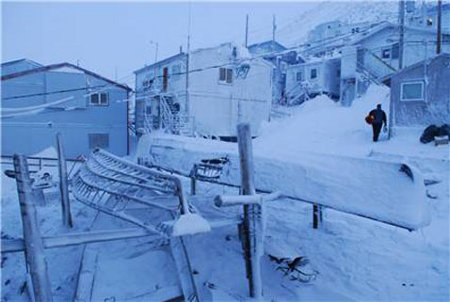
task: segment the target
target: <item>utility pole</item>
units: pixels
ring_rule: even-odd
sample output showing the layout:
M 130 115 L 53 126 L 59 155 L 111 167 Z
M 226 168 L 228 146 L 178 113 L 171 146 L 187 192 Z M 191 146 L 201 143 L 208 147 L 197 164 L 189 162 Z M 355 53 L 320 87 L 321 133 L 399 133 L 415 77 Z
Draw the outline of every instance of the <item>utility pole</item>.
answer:
M 245 47 L 248 47 L 248 30 L 249 20 L 249 16 L 247 13 L 246 17 L 246 21 L 245 36 Z
M 275 41 L 276 25 L 276 20 L 275 15 L 273 15 L 273 19 L 272 30 L 272 41 Z
M 191 2 L 189 2 L 188 24 L 187 44 L 186 63 L 186 75 L 185 92 L 186 96 L 185 109 L 186 116 L 190 117 L 189 116 L 190 111 L 189 107 L 190 105 L 189 94 L 189 71 L 190 51 L 190 42 L 191 22 Z
M 442 33 L 441 35 L 442 17 L 442 0 L 438 0 L 438 6 L 437 27 L 437 43 L 436 54 L 440 54 L 441 53 Z
M 150 44 L 155 44 L 155 63 L 157 62 L 158 52 L 158 42 L 150 41 Z
M 399 7 L 399 17 L 400 21 L 399 32 L 399 70 L 403 68 L 403 63 L 404 43 L 404 38 L 405 8 L 405 4 L 404 0 L 400 0 Z

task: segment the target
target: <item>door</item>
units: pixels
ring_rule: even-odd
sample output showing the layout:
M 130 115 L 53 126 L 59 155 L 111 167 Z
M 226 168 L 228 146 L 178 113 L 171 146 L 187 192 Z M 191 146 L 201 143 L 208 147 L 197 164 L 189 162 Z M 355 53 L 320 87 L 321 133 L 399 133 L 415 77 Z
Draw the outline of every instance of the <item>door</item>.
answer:
M 163 91 L 165 92 L 167 91 L 168 83 L 168 67 L 164 67 L 166 68 L 163 68 Z

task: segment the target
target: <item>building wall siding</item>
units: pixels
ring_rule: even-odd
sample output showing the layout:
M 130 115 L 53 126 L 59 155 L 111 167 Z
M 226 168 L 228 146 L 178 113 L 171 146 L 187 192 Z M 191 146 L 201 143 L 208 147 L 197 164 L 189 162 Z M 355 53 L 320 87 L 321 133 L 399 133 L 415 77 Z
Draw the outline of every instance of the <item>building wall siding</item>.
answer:
M 394 116 L 394 126 L 404 127 L 425 126 L 432 124 L 440 125 L 444 123 L 450 124 L 450 86 L 447 84 L 450 79 L 450 61 L 449 56 L 441 56 L 431 62 L 427 67 L 428 85 L 425 86 L 425 101 L 401 101 L 401 83 L 411 81 L 425 81 L 424 72 L 424 65 L 420 65 L 406 72 L 403 72 L 393 77 L 391 89 L 391 101 L 393 102 Z
M 50 146 L 55 146 L 55 134 L 61 131 L 65 144 L 66 157 L 74 158 L 82 154 L 86 155 L 90 152 L 88 134 L 93 133 L 103 133 L 109 135 L 109 146 L 107 150 L 119 156 L 126 155 L 127 151 L 127 104 L 126 100 L 128 95 L 126 90 L 109 84 L 102 80 L 80 73 L 54 72 L 46 72 L 27 75 L 2 82 L 2 108 L 10 108 L 32 106 L 53 102 L 73 95 L 75 100 L 57 105 L 35 114 L 2 119 L 2 154 L 9 155 L 16 153 L 22 153 L 28 155 L 34 154 Z M 94 92 L 102 89 L 109 94 L 109 106 L 89 106 L 87 83 L 91 86 L 101 86 L 105 88 L 93 88 Z M 11 96 L 39 93 L 45 93 L 78 88 L 84 88 L 84 90 L 15 99 L 6 99 Z

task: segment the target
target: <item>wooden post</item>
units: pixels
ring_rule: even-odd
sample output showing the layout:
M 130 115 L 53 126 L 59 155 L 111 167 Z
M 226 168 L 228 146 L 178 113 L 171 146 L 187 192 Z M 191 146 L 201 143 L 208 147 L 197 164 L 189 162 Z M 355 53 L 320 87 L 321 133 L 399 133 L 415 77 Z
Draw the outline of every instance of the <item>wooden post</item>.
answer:
M 195 163 L 194 165 L 190 175 L 190 181 L 191 195 L 195 195 L 196 193 L 196 181 L 195 177 L 196 177 L 197 166 Z
M 315 204 L 313 204 L 313 227 L 314 229 L 318 229 L 322 223 L 322 206 Z
M 260 258 L 263 253 L 262 239 L 257 236 L 263 236 L 262 221 L 262 206 L 258 204 L 247 205 L 243 206 L 244 210 L 243 233 L 242 243 L 244 250 L 247 276 L 249 283 L 250 296 L 259 299 L 262 297 L 262 290 L 261 271 Z M 237 130 L 238 134 L 238 144 L 240 161 L 241 177 L 241 189 L 242 195 L 256 195 L 254 184 L 253 169 L 253 157 L 250 125 L 246 123 L 238 124 Z
M 68 185 L 67 167 L 64 150 L 62 142 L 61 134 L 57 133 L 56 137 L 57 141 L 58 162 L 59 176 L 59 182 L 60 194 L 62 209 L 62 218 L 64 226 L 70 228 L 73 226 L 72 221 L 70 207 L 70 203 Z
M 442 0 L 438 0 L 438 5 L 437 28 L 437 36 L 436 53 L 437 55 L 441 53 L 442 35 Z
M 27 274 L 31 275 L 32 285 L 34 297 L 33 301 L 44 302 L 53 301 L 52 297 L 50 281 L 48 275 L 47 265 L 36 213 L 36 208 L 33 202 L 33 196 L 32 183 L 29 174 L 27 161 L 25 156 L 14 154 L 14 165 L 21 215 L 23 229 L 23 233 L 25 245 L 25 256 L 26 260 Z

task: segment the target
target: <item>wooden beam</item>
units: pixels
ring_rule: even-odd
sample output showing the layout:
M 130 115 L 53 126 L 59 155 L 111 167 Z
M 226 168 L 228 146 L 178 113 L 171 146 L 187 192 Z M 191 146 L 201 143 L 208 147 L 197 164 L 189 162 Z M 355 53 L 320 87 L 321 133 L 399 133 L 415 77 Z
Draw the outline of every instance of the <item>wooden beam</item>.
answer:
M 27 272 L 31 278 L 32 284 L 27 284 L 29 289 L 32 285 L 34 298 L 33 301 L 42 302 L 49 302 L 53 301 L 51 289 L 51 284 L 49 279 L 43 244 L 39 228 L 35 204 L 33 202 L 33 194 L 32 183 L 28 169 L 27 161 L 25 156 L 16 154 L 14 157 L 14 164 L 20 207 L 23 230 L 25 254 Z
M 261 227 L 262 205 L 258 204 L 244 204 L 243 240 L 242 241 L 246 265 L 247 276 L 249 283 L 250 296 L 257 299 L 261 299 L 262 295 L 261 267 L 260 262 L 260 257 L 262 253 L 263 246 L 261 246 L 262 240 L 258 237 L 263 236 Z M 241 186 L 241 194 L 246 195 L 256 195 L 256 191 L 254 185 L 254 180 L 253 157 L 250 125 L 246 123 L 238 124 L 237 130 L 238 134 L 238 144 L 240 164 Z
M 65 154 L 62 142 L 62 138 L 60 133 L 57 133 L 56 138 L 57 142 L 58 162 L 59 179 L 60 199 L 61 197 L 62 215 L 63 225 L 68 228 L 70 228 L 73 226 L 70 208 L 70 203 L 68 185 L 67 166 L 65 158 Z
M 161 238 L 161 237 L 142 228 L 127 228 L 129 229 L 95 231 L 87 232 L 73 233 L 57 236 L 42 238 L 44 248 L 46 249 L 70 246 L 97 242 L 101 242 L 135 238 L 144 237 L 154 237 L 155 240 Z M 25 244 L 23 239 L 13 239 L 11 240 L 2 240 L 2 253 L 20 252 L 25 250 Z

